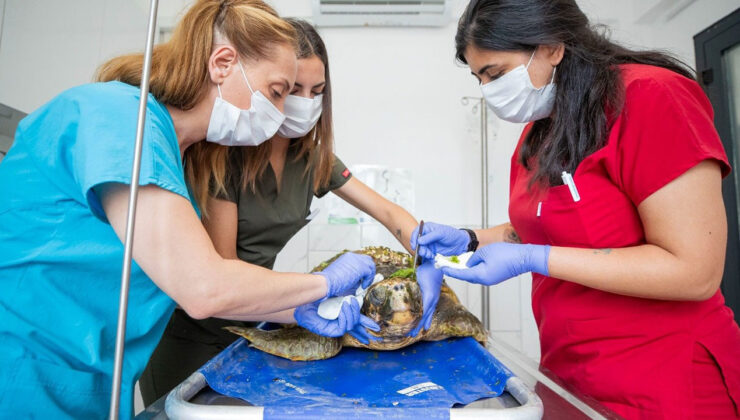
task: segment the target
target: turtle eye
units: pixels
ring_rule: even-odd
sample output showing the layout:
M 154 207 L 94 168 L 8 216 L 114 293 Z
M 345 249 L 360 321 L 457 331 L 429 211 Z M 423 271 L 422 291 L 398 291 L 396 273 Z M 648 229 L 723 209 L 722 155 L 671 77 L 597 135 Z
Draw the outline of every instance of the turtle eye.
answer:
M 381 305 L 385 302 L 386 298 L 386 289 L 384 288 L 376 287 L 370 291 L 369 296 L 370 302 L 374 305 Z

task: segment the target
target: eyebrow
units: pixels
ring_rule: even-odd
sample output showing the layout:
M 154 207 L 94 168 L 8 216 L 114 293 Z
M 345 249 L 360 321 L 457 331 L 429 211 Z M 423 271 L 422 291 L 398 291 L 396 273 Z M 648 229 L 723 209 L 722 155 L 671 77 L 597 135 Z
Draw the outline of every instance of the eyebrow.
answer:
M 499 65 L 497 64 L 489 64 L 487 65 L 486 65 L 480 69 L 479 69 L 477 73 L 472 71 L 471 70 L 471 74 L 476 75 L 474 76 L 479 76 L 486 72 L 489 69 L 495 67 L 499 67 Z
M 314 89 L 317 88 L 324 86 L 326 84 L 325 80 L 324 82 L 321 82 L 313 86 Z M 303 85 L 297 82 L 296 82 L 294 86 L 302 89 Z

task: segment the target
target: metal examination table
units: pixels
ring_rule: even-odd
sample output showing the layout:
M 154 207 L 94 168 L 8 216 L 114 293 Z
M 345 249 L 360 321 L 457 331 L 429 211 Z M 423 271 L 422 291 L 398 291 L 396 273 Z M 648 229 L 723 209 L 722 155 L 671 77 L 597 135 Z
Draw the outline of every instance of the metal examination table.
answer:
M 616 419 L 620 417 L 591 399 L 576 394 L 567 390 L 567 386 L 550 373 L 539 369 L 538 364 L 502 341 L 497 339 L 494 334 L 489 340 L 488 350 L 501 362 L 516 375 L 508 380 L 506 388 L 502 396 L 477 401 L 464 407 L 450 409 L 450 419 L 471 419 L 475 418 L 498 419 L 585 419 L 589 418 L 602 419 Z M 196 372 L 166 396 L 157 401 L 137 416 L 135 420 L 160 420 L 173 418 L 194 419 L 263 419 L 263 408 L 253 406 L 241 400 L 224 396 L 217 393 L 208 387 L 202 374 Z

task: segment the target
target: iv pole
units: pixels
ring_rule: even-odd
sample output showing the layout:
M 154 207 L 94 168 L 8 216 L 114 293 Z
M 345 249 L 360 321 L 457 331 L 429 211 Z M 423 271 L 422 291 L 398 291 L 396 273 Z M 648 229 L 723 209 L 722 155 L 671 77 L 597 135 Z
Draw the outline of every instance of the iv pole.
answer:
M 125 239 L 125 247 L 122 270 L 115 352 L 111 398 L 109 416 L 110 420 L 118 420 L 120 412 L 120 398 L 125 339 L 127 310 L 132 258 L 132 251 L 134 235 L 134 225 L 136 214 L 136 207 L 139 183 L 140 169 L 144 129 L 149 88 L 150 71 L 158 4 L 158 0 L 151 0 L 146 43 L 141 80 L 137 127 L 131 178 Z
M 477 102 L 472 108 L 472 112 L 476 113 L 479 108 L 481 115 L 480 122 L 481 152 L 481 228 L 486 230 L 489 226 L 488 216 L 489 212 L 489 199 L 488 194 L 489 190 L 488 169 L 488 109 L 484 98 L 467 96 L 462 98 L 462 103 L 465 107 L 471 99 Z M 486 331 L 490 333 L 490 288 L 482 284 L 481 321 Z

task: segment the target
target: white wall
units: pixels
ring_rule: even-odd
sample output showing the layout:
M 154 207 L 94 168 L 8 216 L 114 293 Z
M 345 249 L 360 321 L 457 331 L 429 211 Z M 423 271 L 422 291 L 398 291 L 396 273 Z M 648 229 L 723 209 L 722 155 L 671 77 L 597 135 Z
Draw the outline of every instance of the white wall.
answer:
M 471 228 L 480 224 L 479 118 L 460 102 L 463 96 L 479 96 L 479 88 L 467 69 L 454 64 L 454 23 L 442 28 L 321 28 L 330 55 L 334 88 L 337 153 L 348 165 L 369 163 L 410 169 L 415 179 L 415 217 Z M 90 81 L 96 67 L 106 59 L 122 53 L 144 50 L 147 0 L 107 0 L 0 0 L 0 52 L 0 102 L 27 112 L 36 108 L 64 89 Z M 698 0 L 666 22 L 659 16 L 640 21 L 650 6 L 676 3 L 680 0 L 579 0 L 579 4 L 595 20 L 612 25 L 614 38 L 638 46 L 667 49 L 693 65 L 693 35 L 737 8 L 737 0 Z M 492 287 L 491 319 L 498 334 L 533 357 L 539 357 L 537 334 L 529 305 L 530 280 L 527 276 Z M 299 233 L 280 256 L 277 269 L 304 270 L 335 250 L 371 244 L 373 240 L 359 241 L 359 227 L 328 228 L 316 225 Z M 490 119 L 489 143 L 490 217 L 491 224 L 507 221 L 509 159 L 522 126 Z M 281 14 L 303 17 L 310 15 L 310 0 L 271 0 Z M 453 286 L 473 312 L 480 312 L 480 287 L 457 284 Z M 187 0 L 161 0 L 160 20 L 165 26 L 171 24 Z M 385 244 L 397 246 L 377 228 L 365 235 Z M 467 1 L 455 0 L 455 17 L 459 15 Z

